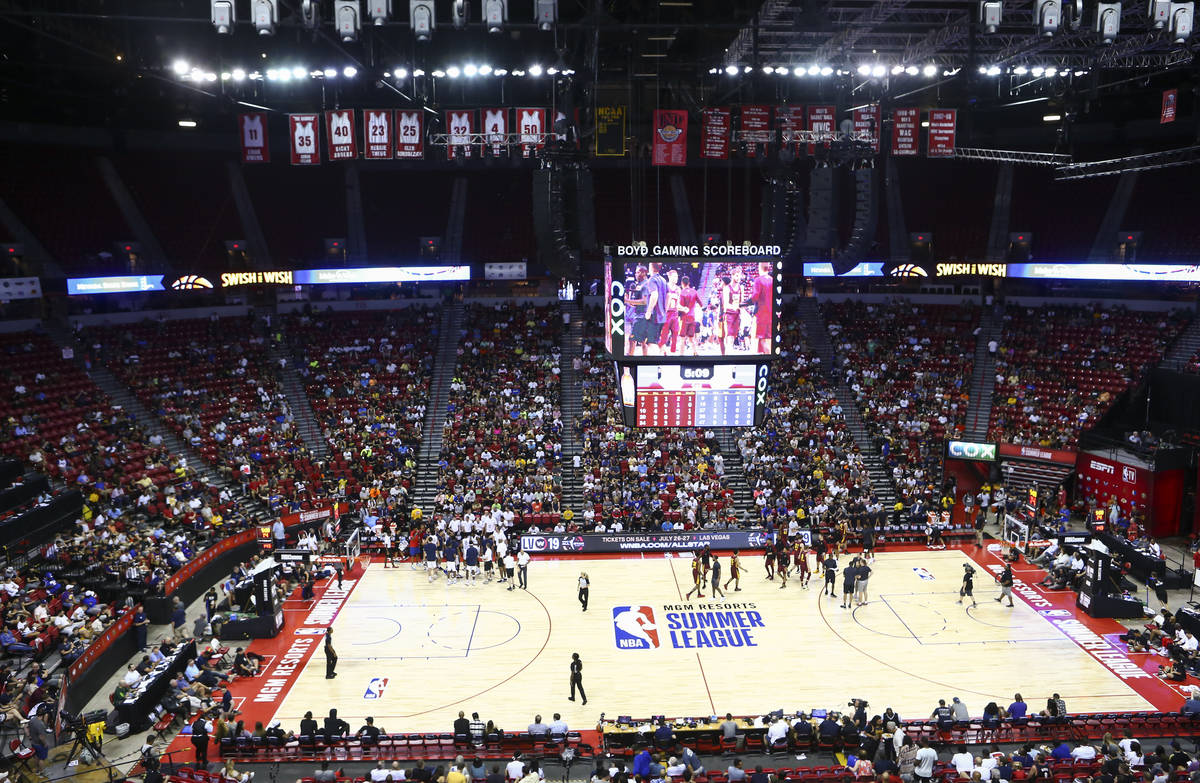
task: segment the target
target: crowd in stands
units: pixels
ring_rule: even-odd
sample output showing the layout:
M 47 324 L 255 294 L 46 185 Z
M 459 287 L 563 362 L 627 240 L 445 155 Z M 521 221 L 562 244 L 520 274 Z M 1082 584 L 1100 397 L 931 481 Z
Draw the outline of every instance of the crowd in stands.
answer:
M 560 368 L 562 318 L 557 306 L 501 304 L 467 306 L 455 377 L 451 383 L 438 470 L 438 489 L 434 512 L 461 517 L 467 511 L 477 512 L 499 506 L 526 525 L 547 526 L 560 522 L 561 498 L 560 457 L 561 453 Z
M 1112 307 L 1048 304 L 1037 307 L 1011 305 L 1004 311 L 1004 323 L 996 360 L 996 376 L 989 439 L 1052 448 L 1074 448 L 1081 430 L 1092 427 L 1126 389 L 1140 380 L 1149 367 L 1158 362 L 1189 320 L 1186 311 L 1144 312 Z
M 429 389 L 431 367 L 439 320 L 436 310 L 414 307 L 388 312 L 316 312 L 289 316 L 271 339 L 287 340 L 318 423 L 332 455 L 322 477 L 328 490 L 342 496 L 359 496 L 364 488 L 382 492 L 381 505 L 407 519 Z
M 866 428 L 878 444 L 901 499 L 908 502 L 916 498 L 937 499 L 941 489 L 937 485 L 944 442 L 962 434 L 967 408 L 979 309 L 970 305 L 920 305 L 901 300 L 883 303 L 848 301 L 822 303 L 840 371 L 848 387 L 854 392 Z

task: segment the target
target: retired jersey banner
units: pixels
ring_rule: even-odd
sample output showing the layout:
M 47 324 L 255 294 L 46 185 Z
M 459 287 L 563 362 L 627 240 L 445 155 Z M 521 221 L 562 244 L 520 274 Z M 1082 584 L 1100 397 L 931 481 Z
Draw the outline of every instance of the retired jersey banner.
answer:
M 626 153 L 626 106 L 596 106 L 595 156 L 600 157 L 624 157 Z
M 240 140 L 243 163 L 264 162 L 270 162 L 269 148 L 267 132 L 267 114 L 263 112 L 247 113 L 239 115 L 239 122 Z
M 687 135 L 688 115 L 686 110 L 654 110 L 654 138 L 652 156 L 652 166 L 685 166 L 687 161 Z
M 832 135 L 836 129 L 836 107 L 831 105 L 815 105 L 808 107 L 808 130 L 819 133 Z M 815 154 L 816 144 L 809 144 L 807 150 L 809 155 Z M 829 142 L 822 142 L 822 146 L 828 148 Z
M 424 159 L 423 136 L 423 109 L 410 110 L 397 110 L 395 114 L 395 138 L 396 142 L 395 157 L 401 159 Z
M 795 134 L 804 129 L 804 106 L 797 106 L 781 105 L 775 109 L 777 127 L 780 133 L 780 142 L 781 148 L 794 148 L 798 147 Z
M 445 126 L 448 137 L 447 155 L 451 160 L 460 154 L 464 157 L 471 157 L 470 137 L 474 132 L 474 124 L 475 112 L 471 109 L 461 109 L 457 110 L 445 110 Z
M 357 143 L 355 131 L 355 110 L 332 110 L 326 112 L 327 152 L 329 161 L 352 160 L 357 158 Z
M 482 109 L 484 143 L 481 146 L 481 152 L 486 154 L 490 150 L 491 154 L 496 157 L 507 155 L 508 149 L 509 117 L 508 108 L 497 108 L 493 109 Z
M 393 111 L 388 109 L 374 110 L 363 110 L 364 142 L 364 159 L 375 160 L 384 160 L 393 158 Z
M 546 120 L 547 111 L 543 108 L 517 108 L 517 129 L 523 157 L 528 158 L 533 150 L 545 148 Z
M 854 133 L 869 135 L 873 151 L 879 153 L 880 127 L 880 107 L 877 103 L 854 109 L 852 117 Z
M 745 145 L 744 150 L 747 157 L 756 157 L 759 144 L 767 145 L 772 141 L 773 135 L 770 128 L 771 116 L 771 110 L 769 106 L 741 106 L 741 140 Z
M 1174 122 L 1176 118 L 1178 93 L 1177 89 L 1170 89 L 1164 91 L 1162 95 L 1162 104 L 1160 118 L 1160 124 L 1164 124 Z
M 914 156 L 919 154 L 919 138 L 918 134 L 919 114 L 919 108 L 898 108 L 893 110 L 892 154 L 898 156 Z
M 955 153 L 956 129 L 956 109 L 937 109 L 929 111 L 928 143 L 927 157 L 953 157 Z
M 291 165 L 320 165 L 319 141 L 320 119 L 318 114 L 289 114 L 289 131 L 290 159 Z
M 729 156 L 730 135 L 731 127 L 731 111 L 726 107 L 720 108 L 710 108 L 702 110 L 702 128 L 700 158 L 705 159 L 727 160 Z

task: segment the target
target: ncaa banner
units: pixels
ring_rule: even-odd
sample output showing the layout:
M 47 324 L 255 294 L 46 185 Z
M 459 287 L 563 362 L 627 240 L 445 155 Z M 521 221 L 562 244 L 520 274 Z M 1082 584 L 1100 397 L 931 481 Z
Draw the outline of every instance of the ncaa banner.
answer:
M 728 107 L 702 109 L 702 127 L 700 157 L 704 159 L 727 160 L 729 155 L 731 124 L 731 113 Z
M 626 153 L 626 105 L 616 106 L 597 106 L 595 110 L 595 156 L 600 157 L 624 157 Z
M 857 133 L 869 135 L 873 152 L 878 153 L 880 148 L 880 104 L 872 104 L 854 109 L 852 116 L 853 130 Z
M 481 153 L 485 155 L 489 148 L 494 158 L 503 155 L 507 155 L 508 125 L 509 117 L 507 108 L 496 108 L 494 109 L 482 109 L 484 142 L 481 146 Z
M 240 114 L 238 120 L 241 151 L 241 158 L 243 163 L 270 162 L 267 129 L 267 114 L 262 112 Z
M 401 159 L 424 159 L 423 138 L 423 116 L 421 108 L 411 111 L 397 110 L 395 116 L 395 134 L 396 140 L 395 157 Z
M 329 161 L 350 160 L 357 158 L 357 145 L 354 125 L 355 121 L 355 112 L 351 110 L 332 110 L 326 112 L 327 152 Z
M 448 138 L 447 155 L 449 159 L 453 159 L 460 154 L 467 159 L 471 157 L 470 137 L 474 132 L 474 110 L 462 109 L 458 110 L 445 110 L 445 125 Z
M 687 130 L 688 118 L 686 110 L 655 110 L 653 118 L 654 122 L 654 136 L 652 156 L 652 166 L 685 166 L 687 161 Z
M 773 140 L 773 135 L 770 129 L 771 115 L 771 110 L 770 106 L 751 105 L 741 107 L 741 139 L 744 145 L 744 152 L 747 157 L 757 157 L 759 144 L 767 145 Z
M 289 114 L 289 140 L 291 165 L 319 165 L 320 161 L 319 146 L 319 138 L 320 120 L 317 114 Z
M 919 139 L 918 135 L 919 109 L 915 108 L 898 108 L 893 110 L 892 154 L 898 156 L 914 156 L 919 154 Z
M 364 143 L 364 159 L 373 160 L 386 160 L 393 158 L 393 115 L 391 110 L 368 110 L 363 111 Z
M 793 141 L 795 132 L 804 129 L 804 106 L 797 106 L 781 105 L 776 108 L 776 120 L 780 135 L 780 141 L 781 149 L 788 148 L 798 149 L 798 144 Z
M 547 111 L 543 108 L 517 108 L 517 130 L 522 148 L 522 156 L 526 158 L 530 157 L 532 150 L 545 148 L 546 121 Z
M 956 129 L 956 109 L 937 109 L 929 112 L 928 142 L 927 157 L 953 157 L 955 153 Z
M 1164 91 L 1162 95 L 1162 103 L 1160 117 L 1160 124 L 1172 123 L 1176 120 L 1178 89 L 1170 89 Z
M 808 130 L 824 134 L 834 134 L 836 127 L 836 108 L 831 105 L 816 105 L 808 107 Z M 816 144 L 808 144 L 807 149 L 808 155 L 814 155 Z M 829 148 L 829 142 L 822 142 L 822 147 Z

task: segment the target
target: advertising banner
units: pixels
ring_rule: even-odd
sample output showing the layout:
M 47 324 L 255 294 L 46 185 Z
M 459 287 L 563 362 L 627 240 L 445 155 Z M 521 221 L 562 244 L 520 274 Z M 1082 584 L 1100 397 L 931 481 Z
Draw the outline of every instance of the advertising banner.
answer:
M 706 545 L 715 550 L 749 549 L 764 549 L 770 540 L 764 531 L 729 530 L 725 531 L 700 531 L 687 533 L 631 534 L 529 534 L 521 536 L 521 548 L 532 555 L 543 554 L 589 554 L 593 553 L 698 551 Z M 799 532 L 802 540 L 809 542 L 810 533 L 807 529 Z

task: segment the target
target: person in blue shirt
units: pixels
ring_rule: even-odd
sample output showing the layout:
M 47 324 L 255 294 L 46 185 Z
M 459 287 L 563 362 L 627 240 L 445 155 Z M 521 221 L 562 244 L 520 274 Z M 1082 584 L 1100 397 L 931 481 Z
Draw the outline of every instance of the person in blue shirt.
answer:
M 0 646 L 6 653 L 19 655 L 30 654 L 34 652 L 34 647 L 19 641 L 6 626 L 0 633 Z
M 437 568 L 437 552 L 438 548 L 435 538 L 431 535 L 426 540 L 423 546 L 425 565 L 428 575 L 428 581 L 431 582 L 434 580 Z
M 634 777 L 648 778 L 650 770 L 651 756 L 649 749 L 644 749 L 634 757 L 632 770 Z
M 1014 696 L 1014 701 L 1009 706 L 1007 710 L 1007 714 L 1010 719 L 1022 719 L 1026 717 L 1028 708 L 1021 695 L 1017 692 Z
M 1051 755 L 1057 760 L 1066 760 L 1072 758 L 1072 749 L 1064 739 L 1054 748 Z
M 466 566 L 466 572 L 467 580 L 471 583 L 475 583 L 479 568 L 479 550 L 473 541 L 469 541 L 464 553 L 464 562 Z

